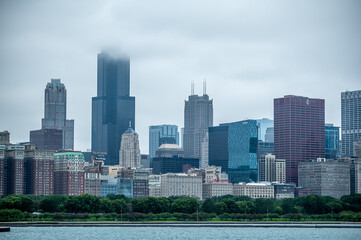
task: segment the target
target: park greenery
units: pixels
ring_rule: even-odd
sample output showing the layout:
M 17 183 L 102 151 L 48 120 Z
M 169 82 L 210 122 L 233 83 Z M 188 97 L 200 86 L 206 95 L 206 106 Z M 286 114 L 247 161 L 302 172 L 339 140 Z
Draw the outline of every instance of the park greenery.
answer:
M 361 194 L 353 194 L 344 196 L 339 199 L 314 195 L 294 198 L 276 199 L 251 198 L 246 196 L 235 196 L 229 195 L 207 199 L 203 201 L 188 197 L 181 197 L 157 198 L 151 197 L 136 199 L 127 198 L 123 195 L 117 195 L 111 194 L 106 197 L 99 197 L 87 194 L 77 196 L 69 196 L 57 195 L 49 196 L 15 195 L 6 196 L 0 200 L 0 221 L 4 222 L 17 221 L 114 221 L 350 221 L 361 222 Z

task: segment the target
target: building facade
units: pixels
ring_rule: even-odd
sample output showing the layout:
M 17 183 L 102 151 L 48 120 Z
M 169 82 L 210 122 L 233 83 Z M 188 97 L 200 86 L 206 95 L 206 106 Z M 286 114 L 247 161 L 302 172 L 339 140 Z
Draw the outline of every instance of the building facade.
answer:
M 207 182 L 209 183 L 204 183 L 202 187 L 203 191 L 203 200 L 214 197 L 217 197 L 227 195 L 232 195 L 233 193 L 233 186 L 231 183 L 227 182 Z
M 121 146 L 119 152 L 119 165 L 125 168 L 132 168 L 137 167 L 138 169 L 141 165 L 141 158 L 139 146 L 139 138 L 137 133 L 129 126 L 129 127 L 122 135 Z
M 286 182 L 298 184 L 298 163 L 311 159 L 324 158 L 325 154 L 325 101 L 322 99 L 316 99 L 297 96 L 289 95 L 281 98 L 274 99 L 274 153 L 277 159 L 286 159 Z
M 361 140 L 361 89 L 356 91 L 347 91 L 341 93 L 341 123 L 342 145 L 342 155 L 347 156 L 353 156 L 353 145 L 355 141 Z
M 197 199 L 202 200 L 202 177 L 197 175 L 187 174 L 181 173 L 183 174 L 165 174 L 161 175 L 161 179 L 160 183 L 161 187 L 161 197 L 180 196 L 185 196 L 199 198 Z
M 42 126 L 41 130 L 30 131 L 30 143 L 35 145 L 38 149 L 43 150 L 56 150 L 63 149 L 72 150 L 74 147 L 74 120 L 66 120 L 67 91 L 63 83 L 61 83 L 60 79 L 51 79 L 51 83 L 47 83 L 45 90 L 44 117 L 42 120 Z M 56 129 L 61 130 L 61 134 L 55 131 L 47 131 L 44 129 Z M 58 143 L 60 138 L 63 145 L 59 148 Z
M 257 151 L 258 139 L 257 124 L 256 120 L 246 120 L 237 122 L 222 124 L 218 127 L 213 127 L 209 128 L 209 165 L 221 166 L 223 171 L 227 173 L 232 183 L 257 181 Z
M 303 162 L 299 164 L 299 186 L 303 187 L 312 191 L 312 194 L 323 196 L 331 196 L 337 198 L 350 194 L 350 165 L 343 162 L 333 161 L 329 160 L 327 162 L 325 158 L 320 158 L 314 161 Z
M 325 158 L 328 159 L 334 159 L 336 160 L 339 156 L 339 145 L 340 141 L 339 134 L 339 127 L 333 126 L 333 124 L 326 124 L 325 127 Z
M 258 131 L 258 140 L 264 141 L 262 142 L 269 142 L 267 141 L 266 141 L 266 137 L 267 129 L 272 128 L 273 128 L 274 124 L 274 121 L 270 119 L 266 118 L 262 118 L 262 119 L 255 120 L 257 121 Z
M 206 93 L 202 96 L 191 94 L 185 102 L 184 117 L 184 123 L 183 146 L 185 157 L 188 157 L 201 159 L 201 144 L 205 137 L 209 127 L 213 127 L 213 100 L 210 100 L 208 95 Z
M 17 195 L 24 194 L 25 190 L 24 177 L 24 166 L 25 150 L 25 146 L 19 145 L 10 144 L 8 145 L 0 145 L 0 157 L 1 163 L 0 165 L 1 169 L 0 176 L 0 180 L 2 184 L 0 188 L 0 192 L 3 196 L 12 194 Z
M 151 160 L 155 157 L 156 151 L 162 144 L 175 144 L 179 145 L 179 137 L 178 126 L 174 125 L 170 125 L 165 124 L 161 125 L 151 126 L 149 128 L 149 156 Z
M 39 129 L 41 130 L 36 130 L 30 131 L 30 143 L 34 145 L 40 150 L 52 150 L 54 151 L 63 149 L 63 130 L 57 129 Z
M 54 151 L 46 150 L 41 150 L 35 149 L 34 144 L 25 146 L 24 171 L 24 194 L 43 195 L 54 195 Z
M 248 196 L 252 198 L 274 198 L 274 186 L 269 183 L 247 183 L 241 182 L 233 185 L 233 195 L 236 196 Z
M 264 182 L 272 182 L 285 183 L 286 179 L 286 167 L 285 160 L 283 159 L 276 159 L 275 155 L 269 154 L 265 154 L 267 155 L 262 155 L 258 160 L 258 167 L 259 181 Z
M 121 58 L 115 58 L 104 52 L 103 52 L 98 55 L 97 89 L 97 96 L 92 98 L 92 153 L 96 155 L 102 155 L 106 158 L 105 163 L 107 165 L 117 165 L 119 162 L 119 150 L 121 147 L 121 136 L 128 128 L 130 122 L 134 130 L 135 128 L 135 97 L 130 97 L 130 63 L 129 58 L 125 57 Z
M 84 171 L 85 164 L 84 157 L 81 152 L 71 151 L 64 151 L 60 152 L 54 153 L 54 193 L 60 195 L 79 195 L 84 194 L 85 174 L 85 169 Z

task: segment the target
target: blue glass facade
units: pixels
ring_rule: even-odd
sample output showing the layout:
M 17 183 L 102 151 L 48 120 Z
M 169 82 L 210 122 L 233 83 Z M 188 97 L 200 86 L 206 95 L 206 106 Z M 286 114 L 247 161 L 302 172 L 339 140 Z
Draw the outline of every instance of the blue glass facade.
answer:
M 163 124 L 165 125 L 150 126 L 149 129 L 149 155 L 152 160 L 155 156 L 156 150 L 163 144 L 175 144 L 179 145 L 179 136 L 178 127 L 175 125 L 169 125 Z
M 209 164 L 211 165 L 222 166 L 222 171 L 228 172 L 229 178 L 232 183 L 257 181 L 257 158 L 258 136 L 257 120 L 247 120 L 232 123 L 222 124 L 218 127 L 213 127 L 209 128 Z
M 258 136 L 258 132 L 257 121 L 253 120 L 247 120 L 245 121 L 236 122 L 228 124 L 228 153 L 229 151 L 228 172 L 229 178 L 232 183 L 245 182 L 257 181 L 257 156 Z
M 208 152 L 209 156 L 209 165 L 212 166 L 221 166 L 223 172 L 228 172 L 228 161 L 229 157 L 228 150 L 228 126 L 219 126 L 215 127 L 210 127 L 208 132 L 209 136 L 209 147 Z
M 105 165 L 117 165 L 119 162 L 119 151 L 121 143 L 121 136 L 128 128 L 130 122 L 134 130 L 135 128 L 135 98 L 130 96 L 130 63 L 128 58 L 115 59 L 104 53 L 100 53 L 98 56 L 98 70 L 97 93 L 97 97 L 92 98 L 92 153 L 96 155 L 104 155 L 106 158 Z
M 114 194 L 119 195 L 123 194 L 127 197 L 129 198 L 133 198 L 133 180 L 131 179 L 126 179 L 118 178 L 117 181 L 106 182 L 102 182 L 101 187 L 101 195 L 102 197 L 106 197 L 109 194 Z
M 326 159 L 337 159 L 337 158 L 339 154 L 339 140 L 340 142 L 339 135 L 339 127 L 332 126 L 334 125 L 332 124 L 326 124 L 325 127 L 325 155 Z

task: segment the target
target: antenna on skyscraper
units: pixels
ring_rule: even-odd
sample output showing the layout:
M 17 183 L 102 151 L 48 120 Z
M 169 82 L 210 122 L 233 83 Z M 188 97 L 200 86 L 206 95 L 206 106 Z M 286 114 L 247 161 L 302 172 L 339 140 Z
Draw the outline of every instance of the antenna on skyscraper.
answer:
M 203 95 L 206 95 L 206 78 L 204 78 L 203 81 Z
M 191 95 L 194 95 L 194 81 L 192 81 L 191 86 Z

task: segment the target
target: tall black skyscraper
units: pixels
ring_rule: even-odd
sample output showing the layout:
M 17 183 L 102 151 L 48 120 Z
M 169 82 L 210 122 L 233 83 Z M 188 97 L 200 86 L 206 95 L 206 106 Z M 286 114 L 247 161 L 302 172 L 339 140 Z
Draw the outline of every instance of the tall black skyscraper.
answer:
M 106 156 L 105 164 L 110 165 L 119 165 L 119 151 L 121 143 L 121 136 L 128 128 L 130 121 L 132 126 L 135 130 L 135 97 L 130 97 L 130 62 L 128 57 L 121 57 L 115 58 L 102 51 L 98 56 L 97 89 L 97 96 L 92 98 L 92 150 L 93 154 L 102 155 Z

